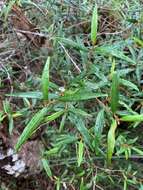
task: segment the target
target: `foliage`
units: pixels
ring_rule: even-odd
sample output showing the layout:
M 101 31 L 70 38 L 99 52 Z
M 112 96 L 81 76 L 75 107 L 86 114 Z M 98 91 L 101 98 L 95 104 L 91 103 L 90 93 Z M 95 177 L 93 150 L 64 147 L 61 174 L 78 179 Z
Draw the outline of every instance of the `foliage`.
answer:
M 12 57 L 14 63 L 9 59 L 7 64 L 2 66 L 2 71 L 0 74 L 0 82 L 1 88 L 6 88 L 5 79 L 9 76 L 13 83 L 13 89 L 4 93 L 3 109 L 0 113 L 0 121 L 2 122 L 4 118 L 8 118 L 10 135 L 16 127 L 15 123 L 18 119 L 19 125 L 24 126 L 24 130 L 20 135 L 15 147 L 16 151 L 20 151 L 22 147 L 37 131 L 40 127 L 44 131 L 41 138 L 44 146 L 41 157 L 41 162 L 49 180 L 55 185 L 55 189 L 60 189 L 73 187 L 80 190 L 91 189 L 142 189 L 141 168 L 135 164 L 143 155 L 141 131 L 141 126 L 143 119 L 142 97 L 143 99 L 142 86 L 143 81 L 142 76 L 143 69 L 142 66 L 143 47 L 142 34 L 142 14 L 139 10 L 141 5 L 140 1 L 111 1 L 104 7 L 105 1 L 95 4 L 91 1 L 64 1 L 61 3 L 58 1 L 43 1 L 37 5 L 31 1 L 22 0 L 18 2 L 26 11 L 29 18 L 33 18 L 38 25 L 42 34 L 44 34 L 52 44 L 53 51 L 51 56 L 48 48 L 41 48 L 34 50 L 27 45 L 28 49 L 20 44 L 24 54 L 18 59 Z M 116 31 L 112 31 L 112 25 L 106 23 L 105 28 L 107 27 L 109 31 L 101 31 L 103 23 L 100 21 L 102 16 L 106 16 L 110 23 L 112 18 L 114 25 L 120 24 Z M 6 20 L 12 6 L 10 2 L 5 12 L 4 19 Z M 27 61 L 32 59 L 31 63 L 40 64 L 40 71 Z M 20 73 L 15 70 L 13 64 L 19 65 Z M 23 72 L 26 77 L 20 83 L 21 77 L 20 72 Z M 107 9 L 107 15 L 103 12 Z M 33 13 L 30 9 L 34 9 Z M 4 30 L 8 31 L 8 27 Z

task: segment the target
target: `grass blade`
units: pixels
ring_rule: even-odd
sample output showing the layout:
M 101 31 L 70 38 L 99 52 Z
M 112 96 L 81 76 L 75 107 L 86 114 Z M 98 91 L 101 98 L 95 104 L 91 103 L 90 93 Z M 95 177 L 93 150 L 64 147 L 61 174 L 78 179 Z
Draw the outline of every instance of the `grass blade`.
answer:
M 143 47 L 143 40 L 140 39 L 136 37 L 133 37 L 134 42 L 140 46 Z
M 132 147 L 132 151 L 133 150 L 140 155 L 143 156 L 143 151 L 135 147 Z
M 48 100 L 49 98 L 49 70 L 50 62 L 50 58 L 49 56 L 44 67 L 42 75 L 42 82 L 41 80 L 42 84 L 42 88 L 43 98 L 44 100 Z
M 49 156 L 57 154 L 59 150 L 59 147 L 53 147 L 55 148 L 51 148 L 50 150 L 44 152 L 44 156 Z
M 43 167 L 46 172 L 47 176 L 51 179 L 52 179 L 52 174 L 51 170 L 49 166 L 49 164 L 47 160 L 43 158 L 41 161 L 42 161 L 42 163 Z
M 98 147 L 101 139 L 101 135 L 103 130 L 104 124 L 104 110 L 101 110 L 98 114 L 96 120 L 96 121 L 94 128 L 95 140 L 95 144 L 96 154 L 98 151 Z
M 10 105 L 10 103 L 6 100 L 7 101 L 3 101 L 3 105 L 4 111 L 6 114 L 8 118 L 9 126 L 9 133 L 11 136 L 14 127 L 13 116 L 12 111 Z
M 43 97 L 42 92 L 38 91 L 31 91 L 29 92 L 22 92 L 16 93 L 6 94 L 6 96 L 8 96 L 20 98 L 24 98 L 39 99 L 43 99 Z M 49 99 L 54 99 L 58 98 L 58 95 L 53 93 L 49 93 Z
M 56 112 L 53 114 L 49 116 L 45 117 L 44 122 L 45 124 L 45 122 L 49 122 L 54 120 L 61 116 L 64 112 L 64 110 L 62 110 L 57 112 Z
M 114 72 L 112 78 L 111 93 L 111 109 L 114 114 L 116 112 L 118 108 L 119 94 L 119 78 L 117 72 Z
M 81 118 L 74 115 L 71 116 L 73 117 L 70 117 L 71 122 L 74 123 L 78 130 L 81 134 L 82 135 L 84 140 L 86 144 L 88 144 L 91 149 L 92 149 L 91 138 L 88 130 L 85 126 L 83 119 L 81 119 Z
M 91 92 L 93 91 L 88 91 L 84 89 L 79 89 L 75 91 L 66 91 L 64 95 L 59 98 L 60 101 L 69 101 L 67 102 L 74 101 L 79 101 L 93 99 L 99 97 L 106 97 L 107 95 L 108 94 L 97 93 Z
M 132 122 L 139 122 L 143 121 L 143 114 L 139 114 L 141 115 L 137 114 L 135 115 L 127 115 L 120 118 L 121 121 Z
M 136 64 L 136 62 L 127 56 L 121 51 L 117 50 L 119 49 L 113 48 L 114 47 L 107 45 L 109 46 L 103 46 L 97 47 L 95 48 L 95 52 L 101 55 L 108 56 L 108 57 L 112 56 L 123 60 L 130 63 L 135 64 Z
M 15 150 L 18 151 L 21 147 L 32 135 L 34 133 L 41 123 L 43 121 L 44 117 L 46 114 L 48 110 L 48 108 L 44 107 L 43 109 L 36 113 L 27 125 L 23 131 L 17 142 L 15 146 Z
M 113 120 L 110 128 L 108 133 L 107 142 L 107 162 L 108 166 L 111 165 L 111 161 L 113 153 L 114 153 L 115 141 L 115 131 L 117 127 L 117 123 L 116 120 Z
M 98 11 L 97 6 L 96 4 L 93 10 L 91 24 L 91 40 L 93 45 L 97 44 L 96 43 L 97 34 L 98 24 Z
M 85 47 L 85 46 L 78 43 L 70 39 L 64 38 L 57 38 L 58 41 L 64 43 L 64 44 L 66 47 L 70 47 L 71 49 L 71 47 L 76 49 L 79 50 L 86 52 L 88 52 L 88 48 Z
M 137 86 L 133 83 L 127 80 L 121 79 L 120 78 L 120 83 L 125 86 L 127 86 L 127 87 L 137 91 L 139 92 L 139 90 Z
M 82 139 L 79 143 L 78 141 L 78 153 L 77 158 L 78 166 L 79 168 L 81 164 L 83 160 L 83 159 L 84 145 L 82 141 Z

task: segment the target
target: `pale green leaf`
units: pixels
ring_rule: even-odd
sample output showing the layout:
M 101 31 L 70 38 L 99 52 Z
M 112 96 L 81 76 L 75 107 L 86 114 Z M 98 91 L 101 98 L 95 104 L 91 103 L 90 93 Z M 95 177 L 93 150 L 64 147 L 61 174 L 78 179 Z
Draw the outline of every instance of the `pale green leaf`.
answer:
M 26 98 L 39 99 L 43 99 L 43 95 L 42 92 L 38 91 L 32 91 L 30 92 L 22 92 L 16 93 L 6 94 L 6 96 L 9 96 L 19 98 Z M 49 99 L 54 99 L 58 98 L 58 95 L 57 94 L 49 93 Z
M 127 86 L 127 87 L 137 91 L 139 92 L 139 90 L 137 86 L 133 83 L 127 80 L 121 79 L 120 78 L 120 83 L 125 86 Z
M 97 34 L 98 26 L 98 11 L 97 6 L 96 4 L 93 10 L 91 24 L 91 40 L 93 45 L 97 44 L 96 43 Z
M 56 119 L 62 115 L 63 113 L 64 115 L 64 110 L 63 110 L 56 112 L 53 114 L 49 116 L 45 117 L 44 121 L 45 123 L 48 122 L 52 121 Z
M 53 147 L 55 148 L 51 148 L 50 150 L 44 152 L 45 157 L 46 156 L 50 156 L 58 153 L 59 149 L 59 147 Z
M 115 141 L 115 131 L 117 127 L 117 123 L 116 120 L 113 120 L 110 128 L 108 133 L 107 140 L 107 164 L 110 165 L 111 165 L 111 161 L 113 153 L 114 153 Z
M 120 120 L 128 122 L 139 122 L 143 121 L 143 114 L 138 114 L 134 115 L 127 115 L 120 118 Z
M 139 155 L 143 156 L 143 151 L 135 147 L 132 147 L 132 151 L 133 150 L 139 154 Z
M 46 172 L 47 176 L 52 179 L 52 174 L 51 170 L 49 166 L 49 164 L 47 160 L 43 158 L 41 161 L 42 161 L 42 163 L 43 167 Z
M 42 82 L 42 88 L 43 98 L 44 100 L 48 100 L 49 98 L 49 70 L 50 62 L 50 58 L 49 56 L 44 67 L 42 75 L 42 79 L 41 84 Z
M 98 146 L 100 142 L 103 129 L 104 125 L 104 110 L 101 110 L 98 114 L 96 120 L 96 122 L 94 128 L 95 141 L 95 145 L 96 151 L 98 150 Z
M 133 64 L 136 64 L 136 62 L 132 59 L 127 56 L 121 51 L 117 50 L 116 48 L 112 48 L 112 46 L 99 46 L 101 47 L 96 47 L 95 50 L 96 53 L 106 56 L 110 57 L 111 56 L 118 58 Z
M 79 168 L 81 164 L 83 160 L 83 159 L 84 145 L 82 141 L 82 139 L 79 143 L 78 141 L 78 153 L 77 158 L 78 166 Z

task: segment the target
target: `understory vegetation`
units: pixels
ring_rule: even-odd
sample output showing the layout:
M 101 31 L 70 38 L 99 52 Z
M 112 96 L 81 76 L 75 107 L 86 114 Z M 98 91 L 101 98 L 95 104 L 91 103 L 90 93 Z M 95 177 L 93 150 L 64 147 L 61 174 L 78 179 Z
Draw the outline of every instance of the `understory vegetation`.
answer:
M 143 190 L 143 143 L 142 139 L 143 105 L 143 0 L 111 0 L 107 1 L 103 0 L 98 1 L 86 0 L 21 0 L 17 1 L 11 0 L 9 1 L 4 1 L 1 7 L 0 28 L 0 134 L 6 144 L 12 146 L 17 154 L 23 153 L 28 159 L 26 145 L 31 146 L 30 142 L 34 148 L 30 150 L 31 156 L 36 160 L 36 164 L 33 166 L 34 161 L 27 161 L 29 169 L 18 177 L 7 175 L 1 178 L 1 189 L 21 189 L 36 190 L 41 189 L 70 190 L 89 190 L 93 189 L 106 190 Z M 38 143 L 39 150 L 36 149 Z M 34 169 L 31 170 L 30 164 Z

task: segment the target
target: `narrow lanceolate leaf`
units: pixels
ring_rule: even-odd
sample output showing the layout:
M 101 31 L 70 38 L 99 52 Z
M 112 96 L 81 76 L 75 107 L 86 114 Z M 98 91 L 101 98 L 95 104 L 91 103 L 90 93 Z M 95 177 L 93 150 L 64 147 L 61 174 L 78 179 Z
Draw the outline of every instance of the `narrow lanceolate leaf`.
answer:
M 95 141 L 95 145 L 96 153 L 98 151 L 98 147 L 100 142 L 103 129 L 104 125 L 104 110 L 101 110 L 98 114 L 96 120 L 95 126 L 94 127 Z
M 91 40 L 93 45 L 97 44 L 96 43 L 97 34 L 98 24 L 98 13 L 97 6 L 96 4 L 93 10 L 91 24 Z
M 115 131 L 117 127 L 117 123 L 116 120 L 113 120 L 110 128 L 108 133 L 107 142 L 107 164 L 110 165 L 111 165 L 111 161 L 113 153 L 114 153 L 115 141 Z
M 120 120 L 128 122 L 139 122 L 143 121 L 143 114 L 139 114 L 141 115 L 137 114 L 135 115 L 127 115 L 120 118 Z
M 52 174 L 51 170 L 49 166 L 49 164 L 47 160 L 43 158 L 41 161 L 42 161 L 42 163 L 43 167 L 46 172 L 46 173 L 48 176 L 49 177 L 52 179 Z
M 71 39 L 63 38 L 57 38 L 58 41 L 63 43 L 64 45 L 65 46 L 70 48 L 74 48 L 78 50 L 85 51 L 83 52 L 88 52 L 88 48 L 83 45 L 80 44 L 76 42 Z
M 38 128 L 42 121 L 43 121 L 46 114 L 48 110 L 48 108 L 43 108 L 43 109 L 36 113 L 27 125 L 23 131 L 17 142 L 15 146 L 16 151 L 18 151 L 21 147 L 27 140 L 27 139 L 31 137 L 31 136 Z
M 59 147 L 53 147 L 55 148 L 51 148 L 50 150 L 44 152 L 45 157 L 46 156 L 49 156 L 57 154 L 59 150 Z
M 91 92 L 93 91 L 81 90 L 76 90 L 78 91 L 65 92 L 65 94 L 63 96 L 59 97 L 60 102 L 61 101 L 65 101 L 63 102 L 67 101 L 69 102 L 72 101 L 80 101 L 85 100 L 94 99 L 98 97 L 107 97 L 107 94 L 97 93 Z
M 82 141 L 82 139 L 79 143 L 78 141 L 78 157 L 77 158 L 78 166 L 79 168 L 83 160 L 83 157 L 84 145 Z
M 112 78 L 111 93 L 111 109 L 114 114 L 116 112 L 118 108 L 119 94 L 119 77 L 117 73 L 115 72 L 114 71 Z
M 38 91 L 32 91 L 30 92 L 24 92 L 16 93 L 6 94 L 6 96 L 9 96 L 19 98 L 24 98 L 39 99 L 43 99 L 43 95 L 42 92 Z M 49 99 L 57 99 L 58 97 L 59 96 L 55 93 L 49 93 Z
M 54 120 L 61 116 L 64 112 L 64 110 L 62 110 L 57 112 L 56 112 L 53 114 L 49 116 L 45 117 L 44 122 L 49 122 Z
M 9 124 L 9 133 L 11 136 L 14 127 L 13 118 L 12 111 L 10 105 L 10 104 L 7 100 L 3 102 L 3 107 L 6 114 L 8 118 Z
M 43 98 L 44 100 L 48 100 L 49 98 L 49 70 L 50 62 L 50 58 L 49 56 L 44 67 L 42 75 L 42 88 Z
M 135 90 L 139 92 L 139 90 L 137 86 L 133 83 L 127 80 L 121 79 L 120 78 L 120 83 L 125 86 L 126 86 L 131 89 Z
M 95 51 L 96 53 L 102 55 L 109 57 L 112 56 L 123 60 L 130 63 L 135 64 L 137 63 L 132 59 L 127 56 L 121 51 L 116 48 L 115 48 L 110 45 L 104 46 L 105 45 L 97 47 L 96 46 Z
M 74 115 L 71 116 L 73 117 L 70 117 L 71 122 L 74 123 L 77 128 L 77 129 L 83 137 L 85 143 L 92 149 L 91 138 L 88 130 L 85 126 L 84 121 L 83 119 Z
M 143 40 L 140 39 L 136 37 L 133 38 L 133 39 L 139 46 L 143 47 Z
M 140 155 L 143 156 L 143 151 L 135 147 L 132 147 L 132 151 L 133 150 Z

